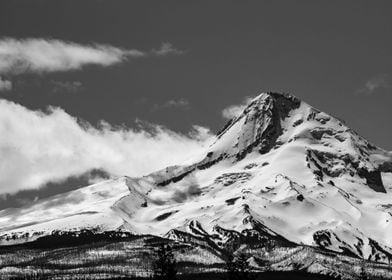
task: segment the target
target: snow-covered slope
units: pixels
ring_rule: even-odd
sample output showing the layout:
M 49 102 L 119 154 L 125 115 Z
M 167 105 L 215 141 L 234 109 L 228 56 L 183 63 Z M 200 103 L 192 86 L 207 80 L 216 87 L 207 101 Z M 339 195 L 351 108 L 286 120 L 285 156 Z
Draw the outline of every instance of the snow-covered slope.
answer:
M 275 242 L 304 244 L 352 254 L 377 261 L 387 261 L 392 251 L 392 154 L 371 144 L 339 120 L 310 106 L 291 95 L 272 93 L 264 93 L 256 97 L 240 115 L 230 121 L 216 137 L 215 142 L 202 154 L 180 165 L 167 168 L 142 178 L 130 178 L 126 177 L 108 181 L 56 196 L 24 208 L 0 210 L 0 230 L 1 244 L 23 242 L 50 233 L 54 230 L 75 230 L 83 228 L 94 228 L 101 231 L 119 229 L 141 234 L 153 234 L 181 240 L 192 238 L 220 247 L 242 238 L 254 237 L 258 240 L 266 237 Z

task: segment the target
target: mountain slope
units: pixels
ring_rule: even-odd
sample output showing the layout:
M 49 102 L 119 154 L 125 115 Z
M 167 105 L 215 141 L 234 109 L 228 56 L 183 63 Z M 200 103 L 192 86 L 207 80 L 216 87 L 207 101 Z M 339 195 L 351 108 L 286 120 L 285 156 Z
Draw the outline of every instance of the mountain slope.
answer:
M 274 93 L 263 93 L 254 99 L 240 115 L 231 120 L 217 136 L 214 143 L 198 156 L 178 166 L 169 167 L 142 178 L 119 178 L 56 196 L 20 209 L 7 209 L 0 212 L 0 229 L 1 244 L 19 243 L 49 234 L 54 230 L 76 230 L 84 228 L 93 228 L 101 231 L 119 229 L 139 234 L 152 234 L 185 241 L 192 240 L 216 249 L 232 246 L 242 240 L 261 242 L 267 239 L 276 244 L 304 244 L 347 253 L 373 260 L 386 262 L 392 252 L 392 154 L 371 144 L 339 120 L 310 106 L 293 96 Z

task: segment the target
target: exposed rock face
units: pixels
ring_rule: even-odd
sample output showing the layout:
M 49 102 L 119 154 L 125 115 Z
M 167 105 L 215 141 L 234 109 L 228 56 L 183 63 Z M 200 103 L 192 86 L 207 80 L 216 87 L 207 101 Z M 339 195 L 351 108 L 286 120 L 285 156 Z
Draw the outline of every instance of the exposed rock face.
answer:
M 348 154 L 337 154 L 325 152 L 321 152 L 316 150 L 308 150 L 306 158 L 310 168 L 312 169 L 314 174 L 318 180 L 323 181 L 324 175 L 328 175 L 330 177 L 338 177 L 344 174 L 348 174 L 351 176 L 357 175 L 362 178 L 366 179 L 366 184 L 372 189 L 377 192 L 387 193 L 386 191 L 381 178 L 381 174 L 379 170 L 369 170 L 365 167 L 360 167 L 361 163 Z
M 234 125 L 242 121 L 240 132 L 238 136 L 236 145 L 237 155 L 236 153 L 237 160 L 241 160 L 249 153 L 256 149 L 262 154 L 268 153 L 275 144 L 277 139 L 282 133 L 281 121 L 285 119 L 288 116 L 289 112 L 299 107 L 301 101 L 295 97 L 288 94 L 268 93 L 260 96 L 260 97 L 253 100 L 239 117 L 229 121 L 227 128 L 218 134 L 219 138 Z
M 386 191 L 381 178 L 381 174 L 379 170 L 368 171 L 367 169 L 359 169 L 358 172 L 359 176 L 360 176 L 366 179 L 366 181 L 367 185 L 375 191 L 378 192 L 386 193 Z
M 260 154 L 267 153 L 274 145 L 277 139 L 282 133 L 281 121 L 285 119 L 290 111 L 299 107 L 300 101 L 294 97 L 289 95 L 284 95 L 270 94 L 265 99 L 261 98 L 254 101 L 254 104 L 250 104 L 248 113 L 245 109 L 245 113 L 247 117 L 245 123 L 251 122 L 251 127 L 254 127 L 254 138 L 252 143 L 247 143 L 248 140 L 245 134 L 249 131 L 246 126 L 243 129 L 243 133 L 239 139 L 239 143 L 243 143 L 244 149 L 248 149 L 253 146 L 258 146 Z
M 381 163 L 379 167 L 379 170 L 382 172 L 391 172 L 392 174 L 392 161 L 388 161 Z

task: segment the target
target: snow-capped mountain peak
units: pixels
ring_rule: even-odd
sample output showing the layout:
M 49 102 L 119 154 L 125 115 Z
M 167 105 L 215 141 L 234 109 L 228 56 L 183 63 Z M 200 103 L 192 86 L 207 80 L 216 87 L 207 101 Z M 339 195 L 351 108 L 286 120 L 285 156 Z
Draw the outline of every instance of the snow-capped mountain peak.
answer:
M 289 94 L 267 93 L 263 93 L 253 99 L 240 115 L 230 120 L 223 130 L 218 135 L 216 146 L 226 141 L 221 139 L 229 138 L 235 142 L 226 143 L 226 150 L 233 149 L 237 154 L 237 158 L 240 159 L 246 156 L 246 154 L 256 149 L 261 153 L 267 153 L 274 145 L 277 139 L 282 134 L 282 126 L 281 122 L 287 117 L 290 111 L 294 110 L 300 106 L 301 101 L 295 97 Z M 235 136 L 231 136 L 234 132 Z
M 392 212 L 392 154 L 373 145 L 337 119 L 310 106 L 292 95 L 275 93 L 262 93 L 251 101 L 241 114 L 234 118 L 218 133 L 214 142 L 202 154 L 186 163 L 166 168 L 142 178 L 122 178 L 87 187 L 51 198 L 22 209 L 7 209 L 0 212 L 1 243 L 21 242 L 50 233 L 54 230 L 73 230 L 83 228 L 94 228 L 98 230 L 119 229 L 139 234 L 153 234 L 180 240 L 194 239 L 217 248 L 231 244 L 242 238 L 267 239 L 277 243 L 302 244 L 321 247 L 332 251 L 345 252 L 378 261 L 385 261 L 391 256 Z M 66 199 L 80 196 L 79 201 Z M 49 205 L 56 200 L 55 210 Z

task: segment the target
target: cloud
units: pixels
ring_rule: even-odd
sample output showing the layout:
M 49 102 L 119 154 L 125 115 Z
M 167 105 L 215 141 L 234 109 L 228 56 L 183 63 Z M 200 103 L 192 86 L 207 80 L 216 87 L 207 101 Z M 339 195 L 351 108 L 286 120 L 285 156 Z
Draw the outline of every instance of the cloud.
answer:
M 169 107 L 188 107 L 189 105 L 189 101 L 183 98 L 179 98 L 181 99 L 170 100 L 165 103 L 164 106 Z
M 0 91 L 8 91 L 12 89 L 12 85 L 11 81 L 4 79 L 0 76 Z
M 151 111 L 156 111 L 162 109 L 168 109 L 173 108 L 187 110 L 190 108 L 190 103 L 187 99 L 183 98 L 178 98 L 180 99 L 172 99 L 160 104 L 153 104 Z
M 178 203 L 186 201 L 186 200 L 195 196 L 199 196 L 202 192 L 199 182 L 194 174 L 190 174 L 185 177 L 175 185 L 170 188 L 158 188 L 154 189 L 150 192 L 149 196 L 155 203 L 162 204 L 166 201 L 174 201 Z
M 252 99 L 253 98 L 247 97 L 246 97 L 242 104 L 236 105 L 232 105 L 227 107 L 222 110 L 222 117 L 226 119 L 231 119 L 238 116 L 240 114 L 241 114 L 244 109 L 245 109 Z
M 190 103 L 187 99 L 183 98 L 178 98 L 180 99 L 172 99 L 167 101 L 162 104 L 154 104 L 152 108 L 153 112 L 155 110 L 170 108 L 189 109 L 190 107 Z
M 80 188 L 81 186 L 85 186 L 97 183 L 111 178 L 111 175 L 103 171 L 99 170 L 92 170 L 79 176 L 71 176 L 60 182 L 55 183 L 53 182 L 49 182 L 43 186 L 38 189 L 27 189 L 10 194 L 9 193 L 3 194 L 0 193 L 0 210 L 8 208 L 12 208 L 24 206 L 40 199 L 46 198 L 57 194 L 71 191 Z
M 145 53 L 138 50 L 127 50 L 107 45 L 100 44 L 84 45 L 52 39 L 41 39 L 37 38 L 23 39 L 18 40 L 10 38 L 0 39 L 0 74 L 9 73 L 9 74 L 34 73 L 57 72 L 61 71 L 78 70 L 87 65 L 92 65 L 109 66 L 123 61 L 131 57 L 143 57 Z
M 48 182 L 60 182 L 71 176 L 79 176 L 93 169 L 102 170 L 114 175 L 140 176 L 165 167 L 171 165 L 180 163 L 200 151 L 209 143 L 212 136 L 207 128 L 195 126 L 190 134 L 186 135 L 174 132 L 164 127 L 156 125 L 139 125 L 138 129 L 116 128 L 103 121 L 97 129 L 90 124 L 77 119 L 59 108 L 49 107 L 47 112 L 33 111 L 15 103 L 0 99 L 0 154 L 0 158 L 5 159 L 0 162 L 0 193 L 14 193 L 20 190 L 37 188 Z
M 180 55 L 185 53 L 185 51 L 175 48 L 172 44 L 168 42 L 164 42 L 159 49 L 153 49 L 152 52 L 153 53 L 156 55 L 160 56 L 173 55 Z
M 8 38 L 4 38 L 0 40 L 0 90 L 9 90 L 13 87 L 10 81 L 2 79 L 1 75 L 19 75 L 25 73 L 40 73 L 61 72 L 75 70 L 79 70 L 86 66 L 93 65 L 105 67 L 120 63 L 133 58 L 147 57 L 153 55 L 161 56 L 172 55 L 179 55 L 185 53 L 184 51 L 177 49 L 170 43 L 163 43 L 159 49 L 154 49 L 149 52 L 142 51 L 134 49 L 126 49 L 104 44 L 90 44 L 84 45 L 72 42 L 51 39 L 35 38 L 20 39 Z
M 383 73 L 385 74 L 379 74 L 373 77 L 367 81 L 363 87 L 358 90 L 358 93 L 367 95 L 371 95 L 375 93 L 379 90 L 382 89 L 390 88 L 392 86 L 391 79 L 392 79 L 391 75 L 387 74 Z

